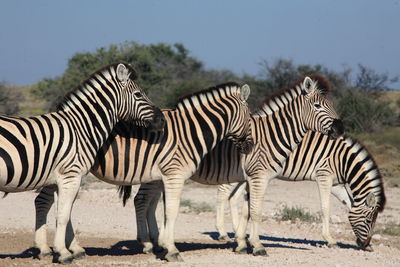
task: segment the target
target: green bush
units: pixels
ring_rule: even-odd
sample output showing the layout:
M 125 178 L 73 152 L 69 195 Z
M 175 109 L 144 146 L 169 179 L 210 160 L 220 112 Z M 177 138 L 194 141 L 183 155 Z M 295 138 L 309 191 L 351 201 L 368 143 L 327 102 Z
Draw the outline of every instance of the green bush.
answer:
M 290 207 L 284 206 L 281 212 L 281 217 L 279 218 L 283 221 L 288 221 L 295 222 L 298 220 L 305 222 L 319 222 L 320 220 L 319 216 L 315 215 L 314 215 L 300 207 Z
M 16 114 L 20 111 L 20 107 L 19 103 L 23 100 L 23 97 L 20 91 L 16 90 L 16 88 L 14 87 L 9 86 L 4 82 L 0 82 L 0 114 L 10 115 L 14 115 Z
M 372 132 L 380 130 L 384 126 L 393 124 L 395 120 L 395 114 L 386 101 L 381 100 L 378 98 L 373 98 L 364 92 L 353 89 L 349 89 L 342 94 L 337 100 L 336 105 L 339 113 L 345 124 L 346 131 L 357 133 L 366 132 Z

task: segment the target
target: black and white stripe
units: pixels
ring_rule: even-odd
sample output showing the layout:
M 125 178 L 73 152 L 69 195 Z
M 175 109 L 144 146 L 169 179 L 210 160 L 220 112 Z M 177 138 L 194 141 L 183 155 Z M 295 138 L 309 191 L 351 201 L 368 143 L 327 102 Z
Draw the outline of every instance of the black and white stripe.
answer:
M 104 143 L 117 122 L 121 120 L 137 121 L 146 124 L 152 122 L 157 113 L 155 107 L 134 81 L 135 74 L 132 68 L 126 64 L 120 63 L 107 66 L 94 73 L 76 89 L 67 96 L 57 112 L 26 118 L 0 116 L 0 190 L 6 192 L 17 192 L 36 189 L 56 184 L 59 196 L 58 200 L 57 227 L 55 238 L 55 250 L 59 255 L 59 262 L 68 262 L 72 261 L 72 256 L 65 246 L 67 231 L 67 239 L 73 240 L 73 234 L 67 228 L 72 206 L 79 188 L 82 176 L 88 173 L 93 164 L 98 150 Z M 77 249 L 74 253 L 83 254 L 83 249 L 77 246 L 76 242 L 72 241 L 72 250 Z
M 319 186 L 323 219 L 322 235 L 329 245 L 335 245 L 336 242 L 329 233 L 330 197 L 329 192 L 336 196 L 339 200 L 348 206 L 350 212 L 349 219 L 357 239 L 357 244 L 364 249 L 369 249 L 369 243 L 378 212 L 383 210 L 385 203 L 385 198 L 382 177 L 373 158 L 359 142 L 349 137 L 341 137 L 335 140 L 331 140 L 326 136 L 316 132 L 308 132 L 296 150 L 292 152 L 284 165 L 282 172 L 277 178 L 290 181 L 302 181 L 306 180 L 319 181 L 327 180 L 328 187 L 324 188 Z M 232 219 L 235 229 L 238 222 L 237 201 L 247 187 L 244 181 L 239 183 L 223 184 L 218 187 L 217 228 L 221 239 L 227 238 L 223 220 L 224 203 L 229 199 L 232 210 Z
M 149 182 L 156 180 L 162 180 L 165 186 L 166 212 L 165 231 L 160 237 L 160 242 L 168 251 L 165 259 L 172 260 L 180 260 L 179 253 L 174 244 L 174 225 L 178 210 L 182 188 L 185 180 L 192 176 L 200 164 L 204 156 L 210 151 L 225 137 L 234 142 L 245 154 L 251 147 L 252 141 L 249 137 L 249 119 L 250 115 L 246 101 L 251 89 L 247 85 L 241 86 L 235 83 L 228 83 L 191 94 L 181 99 L 175 109 L 163 111 L 166 124 L 162 132 L 153 133 L 144 128 L 132 128 L 125 124 L 118 124 L 107 142 L 99 151 L 92 173 L 100 179 L 106 182 L 123 186 L 123 193 L 126 199 L 130 196 L 131 185 Z M 45 222 L 47 214 L 38 214 Z M 44 210 L 48 210 L 44 202 Z
M 232 143 L 228 141 L 223 141 L 210 153 L 206 155 L 198 171 L 192 179 L 201 183 L 210 184 L 218 184 L 229 183 L 246 180 L 249 184 L 250 195 L 249 212 L 244 213 L 237 230 L 238 252 L 247 251 L 245 232 L 249 213 L 253 223 L 252 235 L 249 240 L 254 247 L 253 254 L 265 256 L 266 252 L 258 237 L 258 226 L 261 220 L 261 206 L 263 202 L 264 193 L 270 179 L 274 178 L 280 174 L 287 158 L 302 140 L 307 131 L 311 130 L 320 132 L 332 138 L 336 138 L 343 133 L 343 126 L 336 113 L 331 102 L 327 97 L 327 91 L 329 91 L 329 85 L 325 79 L 318 75 L 305 77 L 291 88 L 267 99 L 260 109 L 250 120 L 251 136 L 255 143 L 253 151 L 249 154 L 241 157 L 236 151 Z M 138 202 L 142 199 L 150 199 L 144 195 L 152 191 L 151 187 L 158 187 L 150 184 L 141 186 L 142 191 L 139 191 Z M 140 206 L 139 202 L 134 206 Z

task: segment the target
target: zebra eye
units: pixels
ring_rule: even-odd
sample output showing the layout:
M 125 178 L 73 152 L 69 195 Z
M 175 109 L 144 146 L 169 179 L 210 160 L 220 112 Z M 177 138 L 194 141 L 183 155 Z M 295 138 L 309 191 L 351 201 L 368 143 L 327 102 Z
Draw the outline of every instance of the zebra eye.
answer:
M 136 98 L 141 98 L 142 97 L 142 93 L 140 92 L 135 92 L 134 95 Z
M 314 107 L 318 109 L 322 108 L 321 107 L 321 105 L 317 103 L 313 105 L 315 106 Z

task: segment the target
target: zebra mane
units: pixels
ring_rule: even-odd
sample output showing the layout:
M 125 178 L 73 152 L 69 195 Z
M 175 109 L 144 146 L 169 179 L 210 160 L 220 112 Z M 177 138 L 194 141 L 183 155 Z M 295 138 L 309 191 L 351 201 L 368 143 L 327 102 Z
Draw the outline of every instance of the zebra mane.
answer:
M 330 83 L 321 75 L 317 73 L 305 76 L 300 79 L 291 86 L 287 88 L 282 89 L 266 97 L 266 98 L 261 105 L 256 113 L 258 115 L 270 115 L 274 112 L 277 111 L 302 94 L 302 90 L 301 87 L 306 77 L 310 77 L 314 82 L 314 86 L 318 89 L 321 94 L 326 95 L 332 91 Z
M 350 150 L 355 153 L 359 150 L 358 155 L 364 163 L 364 165 L 367 164 L 367 170 L 374 170 L 369 173 L 373 176 L 368 179 L 369 183 L 370 182 L 372 190 L 377 198 L 377 203 L 379 206 L 379 212 L 383 211 L 386 201 L 383 184 L 383 178 L 377 165 L 375 160 L 372 155 L 364 145 L 360 141 L 355 138 L 345 135 L 341 138 L 352 148 Z
M 224 83 L 216 85 L 212 87 L 194 92 L 183 96 L 179 98 L 175 106 L 175 108 L 179 109 L 180 106 L 183 105 L 183 104 L 185 100 L 189 100 L 195 98 L 196 98 L 202 95 L 206 95 L 213 92 L 213 91 L 220 90 L 225 90 L 227 87 L 232 88 L 236 88 L 236 89 L 240 88 L 240 85 L 238 83 L 234 82 L 226 82 L 228 83 Z
M 124 64 L 125 66 L 128 70 L 130 79 L 135 80 L 137 79 L 137 75 L 136 72 L 133 67 L 129 64 L 121 61 L 104 66 L 90 74 L 88 78 L 82 81 L 78 86 L 66 93 L 62 100 L 56 105 L 56 110 L 63 110 L 69 106 L 65 105 L 72 99 L 73 95 L 84 90 L 84 85 L 88 83 L 94 78 L 96 74 L 101 73 L 106 70 L 111 69 L 117 70 L 116 69 L 119 64 Z

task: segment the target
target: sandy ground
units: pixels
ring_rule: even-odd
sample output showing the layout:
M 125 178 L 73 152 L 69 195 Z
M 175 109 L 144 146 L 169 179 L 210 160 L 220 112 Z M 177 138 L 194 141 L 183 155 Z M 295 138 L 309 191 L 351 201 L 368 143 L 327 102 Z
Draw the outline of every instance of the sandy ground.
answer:
M 283 205 L 300 206 L 314 214 L 319 213 L 319 198 L 315 182 L 290 183 L 276 180 L 271 183 L 267 191 L 263 214 L 264 220 L 261 227 L 261 239 L 268 252 L 269 257 L 257 257 L 250 255 L 238 255 L 233 252 L 234 244 L 216 241 L 217 234 L 215 230 L 215 212 L 205 212 L 198 214 L 187 208 L 182 208 L 177 220 L 175 235 L 178 248 L 185 262 L 179 263 L 168 263 L 151 254 L 141 254 L 141 247 L 136 241 L 136 226 L 132 200 L 124 209 L 118 198 L 115 187 L 101 182 L 91 184 L 88 188 L 81 190 L 74 206 L 72 218 L 80 243 L 86 248 L 87 258 L 74 261 L 73 266 L 157 266 L 161 265 L 174 266 L 335 266 L 400 266 L 400 237 L 376 233 L 372 241 L 374 252 L 360 251 L 355 245 L 355 239 L 347 219 L 347 209 L 335 199 L 332 199 L 331 233 L 339 242 L 339 247 L 328 248 L 322 240 L 320 223 L 284 222 L 277 220 L 277 216 Z M 34 216 L 34 199 L 37 193 L 27 192 L 25 193 L 9 194 L 6 198 L 0 200 L 0 266 L 59 266 L 51 263 L 51 258 L 40 260 L 32 258 L 38 252 L 33 248 Z M 387 205 L 385 211 L 378 216 L 376 228 L 382 228 L 388 223 L 400 224 L 400 188 L 387 188 Z M 192 183 L 185 186 L 182 198 L 197 203 L 205 202 L 215 207 L 216 199 L 216 187 L 207 187 Z M 49 215 L 49 243 L 52 244 L 55 225 L 53 208 Z M 232 230 L 230 217 L 227 211 L 226 216 L 226 230 Z

